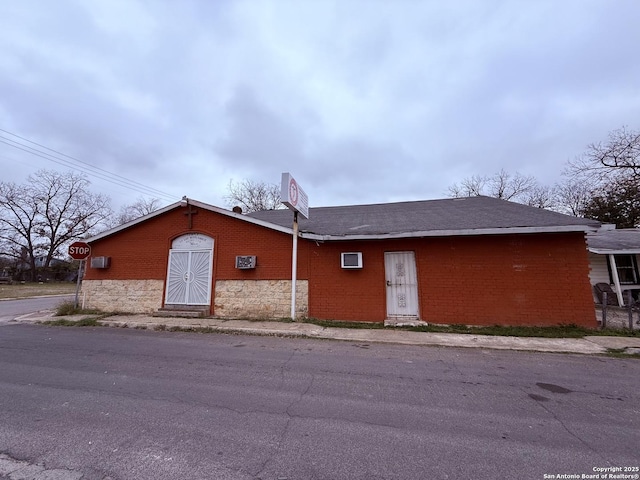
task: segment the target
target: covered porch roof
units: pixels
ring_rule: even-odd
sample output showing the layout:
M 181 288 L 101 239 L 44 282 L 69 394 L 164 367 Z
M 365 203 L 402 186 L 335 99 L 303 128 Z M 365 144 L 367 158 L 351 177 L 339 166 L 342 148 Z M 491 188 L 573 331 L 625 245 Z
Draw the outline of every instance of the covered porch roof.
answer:
M 640 229 L 620 229 L 608 228 L 604 227 L 595 233 L 588 233 L 587 238 L 588 249 L 592 254 L 607 255 L 611 269 L 611 275 L 613 280 L 615 292 L 618 300 L 618 304 L 622 306 L 625 305 L 622 287 L 616 266 L 616 262 L 615 255 L 640 255 Z

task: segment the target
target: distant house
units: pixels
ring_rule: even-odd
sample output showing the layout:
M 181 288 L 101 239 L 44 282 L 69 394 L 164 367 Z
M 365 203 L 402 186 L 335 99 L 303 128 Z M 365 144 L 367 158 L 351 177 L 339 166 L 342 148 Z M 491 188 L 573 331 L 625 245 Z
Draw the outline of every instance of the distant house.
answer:
M 300 219 L 297 263 L 296 316 L 345 321 L 388 322 L 423 321 L 440 324 L 504 325 L 539 325 L 572 324 L 596 327 L 584 233 L 597 231 L 600 223 L 487 197 L 466 198 L 363 205 L 311 208 L 308 219 Z M 189 199 L 188 205 L 178 202 L 89 239 L 93 252 L 82 287 L 86 305 L 100 309 L 150 313 L 162 308 L 201 308 L 205 314 L 220 317 L 280 318 L 290 316 L 292 248 L 292 213 L 287 210 L 264 211 L 245 215 Z
M 628 302 L 627 290 L 631 292 L 633 300 L 638 300 L 640 293 L 640 277 L 638 267 L 638 256 L 640 252 L 640 229 L 619 229 L 603 228 L 597 232 L 588 235 L 588 244 L 590 268 L 590 282 L 595 287 L 599 284 L 606 284 L 610 286 L 615 298 L 613 303 L 624 307 Z
M 54 257 L 51 260 L 48 268 L 45 268 L 46 259 L 46 255 L 39 255 L 34 258 L 36 273 L 36 277 L 39 281 L 58 280 L 69 280 L 73 275 L 71 272 L 70 263 L 66 260 Z M 12 267 L 7 269 L 11 271 L 15 280 L 29 280 L 32 278 L 31 273 L 31 265 L 29 261 L 25 260 L 17 260 Z
M 46 261 L 46 255 L 42 255 L 34 257 L 35 268 L 44 268 Z M 55 257 L 51 259 L 49 267 L 52 267 L 64 265 L 68 265 L 68 261 Z M 23 270 L 27 269 L 27 270 L 31 268 L 31 264 L 27 261 L 17 261 L 16 267 Z

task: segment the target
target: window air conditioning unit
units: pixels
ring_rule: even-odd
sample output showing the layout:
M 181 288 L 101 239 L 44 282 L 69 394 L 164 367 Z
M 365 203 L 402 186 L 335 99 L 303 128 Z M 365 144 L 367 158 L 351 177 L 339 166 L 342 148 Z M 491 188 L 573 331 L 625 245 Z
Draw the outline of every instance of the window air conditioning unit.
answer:
M 363 268 L 362 252 L 342 252 L 341 255 L 341 267 L 344 269 L 359 269 Z
M 252 269 L 256 268 L 256 256 L 236 256 L 236 260 L 235 267 L 237 269 Z
M 91 260 L 91 268 L 102 269 L 104 269 L 109 268 L 110 264 L 110 257 L 106 256 L 102 256 L 98 257 L 92 257 Z

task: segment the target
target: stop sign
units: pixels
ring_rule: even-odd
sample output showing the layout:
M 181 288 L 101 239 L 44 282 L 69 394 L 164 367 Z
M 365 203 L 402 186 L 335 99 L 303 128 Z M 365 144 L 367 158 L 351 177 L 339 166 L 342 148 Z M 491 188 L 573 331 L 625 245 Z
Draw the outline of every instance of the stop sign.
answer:
M 68 253 L 73 259 L 80 260 L 84 260 L 90 255 L 91 251 L 91 247 L 87 243 L 83 242 L 74 242 L 69 246 Z

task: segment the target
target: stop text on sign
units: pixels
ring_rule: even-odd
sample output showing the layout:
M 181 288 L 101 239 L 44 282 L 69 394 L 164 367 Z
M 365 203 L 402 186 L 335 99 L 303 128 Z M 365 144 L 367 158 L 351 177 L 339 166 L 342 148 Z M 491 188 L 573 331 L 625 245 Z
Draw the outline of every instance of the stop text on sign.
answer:
M 85 259 L 90 255 L 91 251 L 91 247 L 87 244 L 83 242 L 75 242 L 69 246 L 68 254 L 74 259 L 79 260 Z

